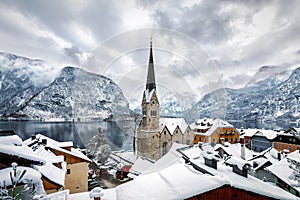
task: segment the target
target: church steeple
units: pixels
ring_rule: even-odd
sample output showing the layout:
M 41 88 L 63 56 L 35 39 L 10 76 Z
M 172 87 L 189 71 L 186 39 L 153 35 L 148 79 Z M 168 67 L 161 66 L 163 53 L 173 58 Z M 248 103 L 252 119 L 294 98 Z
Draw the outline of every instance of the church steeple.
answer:
M 154 68 L 153 56 L 152 47 L 152 36 L 150 39 L 150 53 L 149 57 L 148 70 L 146 86 L 146 90 L 148 89 L 149 93 L 150 92 L 154 89 L 156 89 L 155 79 Z

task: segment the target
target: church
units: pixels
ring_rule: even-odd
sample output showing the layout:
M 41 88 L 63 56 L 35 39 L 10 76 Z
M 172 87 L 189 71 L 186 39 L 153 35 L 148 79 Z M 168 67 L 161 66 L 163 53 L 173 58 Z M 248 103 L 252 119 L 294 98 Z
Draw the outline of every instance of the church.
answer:
M 152 39 L 150 42 L 150 50 L 148 68 L 147 76 L 146 85 L 145 89 L 143 93 L 142 104 L 142 119 L 137 130 L 137 152 L 138 156 L 146 157 L 153 160 L 157 160 L 167 153 L 171 147 L 174 142 L 184 144 L 192 145 L 194 138 L 194 134 L 184 118 L 161 118 L 159 110 L 160 110 L 160 106 L 158 98 L 157 93 L 155 78 L 154 63 L 152 45 Z

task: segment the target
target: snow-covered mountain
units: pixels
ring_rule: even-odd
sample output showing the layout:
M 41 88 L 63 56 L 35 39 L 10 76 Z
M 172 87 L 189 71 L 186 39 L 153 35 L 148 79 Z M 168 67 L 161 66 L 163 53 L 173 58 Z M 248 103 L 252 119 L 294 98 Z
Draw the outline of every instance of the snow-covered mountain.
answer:
M 160 110 L 160 115 L 162 116 L 177 117 L 182 117 L 185 111 L 191 109 L 194 104 L 196 103 L 195 100 L 195 94 L 187 93 L 182 93 L 182 94 L 170 92 L 162 96 L 159 96 Z M 135 99 L 131 99 L 129 100 L 131 109 L 135 112 L 140 114 L 142 113 L 141 108 L 141 99 L 139 100 Z
M 264 80 L 252 84 L 240 89 L 220 89 L 206 95 L 189 111 L 185 115 L 190 119 L 208 117 L 217 117 L 213 116 L 215 109 L 219 106 L 220 102 L 224 102 L 224 110 L 225 118 L 229 120 L 253 120 L 257 121 L 261 120 L 264 121 L 287 120 L 292 121 L 299 120 L 300 116 L 300 110 L 299 106 L 300 100 L 300 67 L 292 71 L 284 71 L 276 74 Z M 221 96 L 224 95 L 224 98 L 215 98 Z
M 90 119 L 105 119 L 114 116 L 123 116 L 129 114 L 129 105 L 120 88 L 111 80 L 103 76 L 87 72 L 78 68 L 70 67 L 63 68 L 58 76 L 51 82 L 47 84 L 47 80 L 41 81 L 36 81 L 46 79 L 42 72 L 43 66 L 39 64 L 43 61 L 33 60 L 9 54 L 2 54 L 0 65 L 0 78 L 1 82 L 0 93 L 0 114 L 4 117 L 12 116 L 14 117 L 25 116 L 31 119 L 45 120 L 58 119 L 66 120 L 75 119 L 87 120 Z M 37 72 L 27 73 L 35 66 Z M 16 67 L 14 61 L 21 60 Z

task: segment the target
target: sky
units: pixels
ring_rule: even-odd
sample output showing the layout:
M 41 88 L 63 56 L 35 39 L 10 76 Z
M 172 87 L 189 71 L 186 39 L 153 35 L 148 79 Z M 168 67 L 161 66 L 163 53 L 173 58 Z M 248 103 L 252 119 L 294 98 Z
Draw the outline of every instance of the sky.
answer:
M 142 90 L 145 86 L 150 37 L 152 36 L 157 84 L 161 93 L 176 92 L 182 94 L 196 94 L 197 98 L 208 92 L 221 87 L 239 88 L 245 85 L 255 77 L 259 77 L 259 73 L 262 66 L 273 66 L 265 69 L 264 77 L 284 70 L 300 66 L 300 1 L 296 0 L 281 1 L 237 0 L 201 0 L 174 1 L 140 0 L 115 1 L 93 0 L 53 0 L 49 1 L 29 0 L 1 0 L 0 5 L 0 51 L 7 52 L 30 58 L 45 60 L 53 69 L 53 73 L 67 65 L 81 67 L 89 71 L 107 76 L 119 85 L 128 99 L 140 99 Z

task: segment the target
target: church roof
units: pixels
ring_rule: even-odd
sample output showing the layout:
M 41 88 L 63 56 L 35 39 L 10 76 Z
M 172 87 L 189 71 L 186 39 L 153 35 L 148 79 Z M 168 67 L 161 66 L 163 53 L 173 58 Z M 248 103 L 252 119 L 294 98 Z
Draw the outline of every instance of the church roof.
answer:
M 163 127 L 167 127 L 167 128 L 170 132 L 172 135 L 173 133 L 177 127 L 177 125 L 183 134 L 188 127 L 188 124 L 186 122 L 184 118 L 161 118 L 159 119 L 160 127 L 160 132 L 165 128 Z
M 151 93 L 151 91 L 156 89 L 155 79 L 154 66 L 153 58 L 152 47 L 152 39 L 150 42 L 150 53 L 149 57 L 148 70 L 146 86 L 146 90 L 150 91 Z

